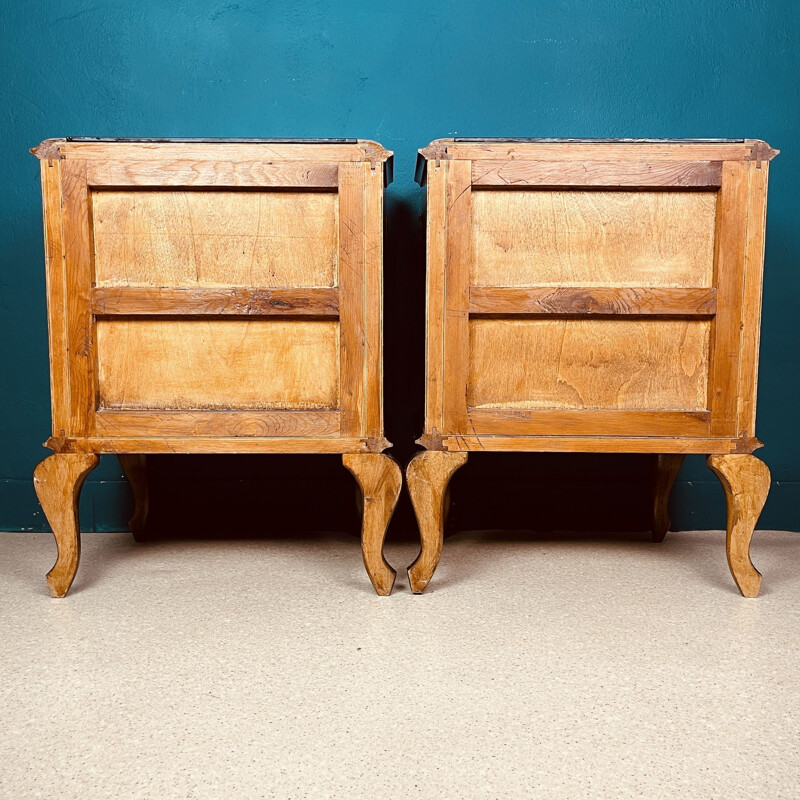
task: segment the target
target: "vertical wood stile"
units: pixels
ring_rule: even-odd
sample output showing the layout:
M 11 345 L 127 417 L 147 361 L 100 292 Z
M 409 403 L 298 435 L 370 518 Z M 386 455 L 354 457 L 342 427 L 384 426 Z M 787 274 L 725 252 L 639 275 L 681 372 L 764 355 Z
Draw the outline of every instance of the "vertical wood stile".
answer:
M 339 278 L 340 302 L 340 384 L 341 436 L 365 436 L 365 305 L 365 248 L 366 174 L 370 167 L 368 163 L 343 162 L 339 169 Z
M 64 160 L 61 166 L 61 181 L 63 212 L 63 238 L 66 296 L 70 384 L 70 413 L 69 436 L 86 436 L 90 434 L 89 421 L 91 411 L 95 406 L 92 382 L 92 319 L 90 303 L 90 295 L 92 280 L 92 267 L 89 222 L 89 202 L 85 161 Z
M 471 239 L 471 161 L 449 161 L 446 180 L 446 206 L 447 220 L 446 243 L 444 339 L 446 356 L 445 367 L 444 416 L 444 430 L 448 433 L 462 433 L 467 431 L 467 386 L 469 367 L 469 294 Z
M 70 386 L 67 342 L 68 338 L 66 305 L 67 296 L 62 248 L 61 173 L 61 160 L 44 160 L 40 162 L 43 197 L 43 215 L 45 239 L 45 272 L 47 291 L 52 421 L 52 432 L 54 436 L 67 436 L 69 429 L 70 405 Z
M 444 160 L 436 167 L 432 161 L 428 166 L 427 185 L 427 216 L 426 341 L 426 374 L 425 433 L 443 431 L 444 358 L 443 354 L 444 336 L 444 294 L 446 227 L 447 223 L 446 206 L 446 179 L 449 162 Z
M 383 394 L 383 340 L 382 333 L 383 291 L 382 279 L 383 267 L 383 165 L 372 169 L 365 163 L 365 261 L 364 265 L 365 281 L 365 344 L 364 383 L 366 394 L 366 435 L 374 440 L 382 436 L 383 426 L 382 398 Z
M 738 428 L 741 436 L 750 437 L 755 435 L 758 366 L 765 238 L 768 177 L 769 166 L 767 161 L 760 164 L 750 161 L 749 166 L 749 192 L 747 210 L 747 229 L 742 314 L 742 332 L 739 389 Z
M 742 295 L 747 219 L 741 210 L 747 207 L 748 179 L 748 164 L 739 162 L 727 162 L 723 165 L 722 182 L 718 200 L 715 247 L 715 277 L 718 295 L 717 314 L 713 323 L 713 340 L 709 387 L 709 401 L 712 414 L 711 436 L 726 436 L 733 437 L 737 435 L 738 388 L 741 334 Z

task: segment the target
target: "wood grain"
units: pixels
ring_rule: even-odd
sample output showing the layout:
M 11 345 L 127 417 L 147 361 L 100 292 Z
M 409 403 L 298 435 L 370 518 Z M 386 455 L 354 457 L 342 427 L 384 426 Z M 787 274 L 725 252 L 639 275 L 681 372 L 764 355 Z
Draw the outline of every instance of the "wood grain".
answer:
M 597 452 L 620 453 L 676 453 L 717 454 L 750 453 L 763 445 L 756 439 L 707 438 L 657 436 L 643 436 L 639 437 L 614 435 L 570 436 L 518 436 L 486 435 L 441 436 L 441 446 L 448 452 L 464 451 L 509 452 Z
M 427 192 L 426 281 L 426 328 L 425 361 L 426 386 L 425 391 L 425 432 L 430 433 L 443 430 L 444 384 L 444 306 L 447 224 L 446 201 L 446 182 L 447 166 L 431 166 L 428 173 Z
M 445 497 L 451 477 L 468 460 L 465 452 L 450 453 L 439 451 L 424 451 L 415 455 L 409 464 L 406 473 L 408 487 L 420 532 L 421 550 L 415 561 L 408 568 L 409 583 L 413 593 L 420 594 L 427 587 L 438 565 L 442 552 L 445 511 Z
M 726 163 L 723 170 L 723 183 L 719 193 L 715 246 L 715 269 L 718 292 L 718 311 L 713 323 L 708 405 L 713 411 L 712 433 L 716 436 L 734 436 L 738 434 L 737 427 L 739 364 L 742 335 L 742 305 L 747 219 L 748 181 L 748 164 Z
M 92 453 L 54 454 L 42 461 L 34 471 L 34 487 L 38 498 L 55 538 L 58 551 L 57 560 L 46 577 L 51 596 L 64 597 L 71 586 L 78 568 L 80 557 L 80 530 L 78 508 L 81 489 L 86 477 L 98 465 L 99 457 Z
M 339 198 L 339 268 L 341 331 L 340 338 L 341 431 L 344 436 L 365 436 L 366 413 L 365 378 L 365 235 L 366 224 L 365 185 L 368 164 L 341 164 Z
M 444 350 L 446 357 L 444 365 L 443 428 L 448 431 L 464 431 L 467 423 L 467 387 L 469 364 L 469 286 L 472 201 L 470 162 L 452 161 L 447 163 L 446 182 L 446 209 L 447 231 L 445 248 L 446 256 L 444 294 Z
M 365 567 L 375 590 L 378 595 L 386 596 L 391 593 L 396 573 L 386 560 L 384 554 L 384 541 L 387 528 L 395 508 L 402 485 L 402 474 L 399 466 L 391 457 L 380 454 L 344 454 L 342 463 L 355 477 L 361 490 L 363 499 L 362 544 L 362 554 Z
M 43 221 L 45 240 L 45 273 L 47 293 L 52 425 L 53 434 L 64 436 L 70 429 L 70 392 L 67 297 L 67 286 L 63 253 L 61 185 L 60 160 L 41 160 L 40 166 L 43 206 Z
M 475 160 L 472 167 L 473 185 L 509 187 L 529 186 L 548 187 L 570 186 L 575 187 L 680 187 L 711 188 L 720 186 L 722 161 L 664 161 L 660 162 L 622 161 L 563 161 Z
M 122 453 L 167 454 L 185 453 L 192 454 L 226 453 L 231 454 L 258 453 L 327 453 L 334 454 L 379 452 L 391 446 L 391 442 L 383 438 L 376 440 L 352 437 L 236 437 L 212 436 L 170 437 L 139 435 L 134 437 L 87 437 L 79 439 L 60 441 L 49 440 L 46 446 L 68 453 L 88 452 L 118 454 Z
M 97 286 L 210 287 L 334 287 L 337 283 L 337 194 L 329 192 L 221 191 L 126 191 L 106 190 L 92 192 L 95 280 Z
M 637 315 L 660 316 L 709 316 L 716 313 L 716 288 L 664 288 L 632 287 L 619 288 L 599 287 L 573 287 L 531 286 L 527 287 L 473 286 L 470 290 L 470 314 L 521 315 Z
M 102 287 L 91 290 L 92 312 L 96 315 L 169 315 L 294 316 L 339 317 L 339 291 L 332 288 L 302 288 L 280 289 L 232 287 L 228 288 L 201 288 L 127 287 Z
M 89 297 L 91 282 L 91 255 L 89 219 L 89 200 L 86 182 L 86 163 L 82 161 L 66 161 L 61 164 L 62 229 L 63 257 L 66 292 L 66 306 L 70 404 L 68 434 L 77 436 L 88 435 L 89 415 L 95 392 L 95 380 L 92 357 L 93 339 L 92 318 Z
M 473 191 L 472 256 L 470 283 L 474 286 L 511 286 L 712 287 L 716 193 L 697 191 L 642 192 L 620 191 L 477 191 Z
M 87 175 L 89 184 L 93 186 L 206 187 L 211 185 L 225 187 L 327 188 L 336 187 L 338 183 L 338 162 L 313 162 L 307 161 L 270 163 L 262 161 L 190 161 L 181 159 L 160 161 L 112 161 L 90 162 Z
M 364 288 L 364 356 L 365 432 L 368 437 L 374 438 L 382 435 L 383 427 L 383 215 L 383 178 L 381 170 L 365 170 Z
M 470 320 L 470 349 L 468 405 L 474 408 L 532 408 L 703 411 L 707 404 L 709 322 L 665 319 L 568 319 L 544 320 L 487 319 L 478 318 Z
M 174 437 L 182 438 L 191 436 L 208 437 L 319 437 L 338 436 L 340 428 L 340 416 L 338 411 L 291 411 L 285 410 L 263 411 L 127 411 L 100 409 L 94 414 L 94 435 L 132 437 L 145 430 L 151 436 Z
M 682 436 L 710 436 L 710 412 L 609 410 L 586 409 L 572 410 L 553 408 L 537 409 L 490 407 L 490 408 L 469 408 L 469 433 L 477 435 L 525 436 L 546 435 L 555 436 L 559 435 Z
M 727 505 L 727 529 L 726 548 L 729 567 L 733 577 L 743 596 L 756 597 L 759 592 L 762 576 L 755 568 L 750 557 L 750 546 L 754 530 L 770 489 L 770 472 L 766 464 L 751 455 L 712 455 L 707 458 L 708 467 L 718 476 L 726 495 Z
M 108 318 L 98 320 L 96 326 L 100 408 L 185 410 L 262 409 L 336 409 L 339 405 L 339 354 L 338 323 L 330 321 L 193 319 L 141 319 Z

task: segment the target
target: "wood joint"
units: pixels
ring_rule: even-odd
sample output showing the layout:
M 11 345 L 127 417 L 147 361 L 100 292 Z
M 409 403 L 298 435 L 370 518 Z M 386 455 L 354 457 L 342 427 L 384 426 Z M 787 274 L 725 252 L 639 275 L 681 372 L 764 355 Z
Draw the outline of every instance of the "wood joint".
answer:
M 63 431 L 61 431 L 59 436 L 50 436 L 42 445 L 56 453 L 68 453 L 73 452 L 72 444 L 76 440 L 65 437 Z
M 60 147 L 65 143 L 65 139 L 47 139 L 34 148 L 30 148 L 31 153 L 40 160 L 60 160 L 65 157 L 61 152 Z
M 764 141 L 758 140 L 752 144 L 749 155 L 745 156 L 745 161 L 756 161 L 756 169 L 761 169 L 761 165 L 764 161 L 768 162 L 778 155 L 780 151 L 773 148 Z
M 442 437 L 437 428 L 434 427 L 431 432 L 426 432 L 416 440 L 416 443 L 428 450 L 437 451 L 446 451 L 447 449 L 443 441 Z
M 392 446 L 392 443 L 384 437 L 369 437 L 366 441 L 366 448 L 369 453 L 380 453 Z

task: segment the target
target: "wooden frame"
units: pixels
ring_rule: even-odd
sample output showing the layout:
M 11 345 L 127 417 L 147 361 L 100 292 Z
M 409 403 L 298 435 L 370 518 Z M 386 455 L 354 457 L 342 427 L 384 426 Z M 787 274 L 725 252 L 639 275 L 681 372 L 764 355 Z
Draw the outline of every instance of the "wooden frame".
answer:
M 754 431 L 766 195 L 769 161 L 778 153 L 760 140 L 497 140 L 441 139 L 421 150 L 416 179 L 427 184 L 428 229 L 425 429 L 419 443 L 429 451 L 456 454 L 476 451 L 700 453 L 720 457 L 750 454 L 761 445 Z M 541 356 L 526 355 L 559 334 L 562 338 L 557 370 L 537 389 L 525 370 L 545 369 Z M 613 341 L 636 329 L 646 348 L 638 366 L 627 368 L 624 347 Z M 625 395 L 603 388 L 604 372 L 614 368 L 641 377 Z M 586 372 L 573 400 L 562 386 L 562 357 L 575 359 L 565 369 Z M 688 252 L 674 232 L 685 224 L 698 252 Z M 669 240 L 661 247 L 657 211 L 672 215 L 661 229 Z M 421 591 L 433 570 L 412 580 Z M 574 351 L 563 357 L 564 337 L 570 336 Z M 553 259 L 552 271 L 534 262 L 536 258 Z M 692 358 L 684 377 L 676 363 Z M 639 204 L 651 209 L 650 217 L 636 215 Z M 438 467 L 433 473 L 448 476 L 454 471 Z M 554 227 L 576 221 L 574 230 Z M 513 364 L 523 365 L 507 378 Z
M 31 151 L 40 158 L 45 228 L 53 429 L 47 444 L 57 455 L 74 456 L 81 468 L 93 466 L 83 455 L 212 452 L 349 453 L 347 467 L 384 510 L 369 514 L 369 556 L 364 559 L 378 592 L 388 592 L 383 558 L 375 555 L 397 496 L 384 492 L 382 482 L 396 483 L 397 465 L 380 455 L 390 444 L 382 434 L 382 258 L 383 188 L 391 179 L 392 154 L 374 142 L 358 140 L 149 140 L 51 139 Z M 48 482 L 48 504 L 75 496 L 87 471 L 57 466 Z M 72 576 L 50 585 L 56 595 L 65 594 Z M 70 539 L 78 527 L 50 522 Z M 135 463 L 137 477 L 145 470 L 141 459 Z M 184 348 L 173 356 L 172 342 Z

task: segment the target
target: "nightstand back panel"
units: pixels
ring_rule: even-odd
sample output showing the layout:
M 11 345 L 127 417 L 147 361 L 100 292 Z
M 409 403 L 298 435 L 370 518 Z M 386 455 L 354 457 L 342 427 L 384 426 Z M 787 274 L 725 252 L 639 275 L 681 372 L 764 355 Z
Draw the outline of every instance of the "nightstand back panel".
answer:
M 639 317 L 631 320 L 607 319 L 471 319 L 470 324 L 470 366 L 467 401 L 471 408 L 568 409 L 613 409 L 697 411 L 706 410 L 708 405 L 709 346 L 710 324 L 709 320 L 649 319 Z
M 547 190 L 523 188 L 504 190 L 475 188 L 472 193 L 472 251 L 470 281 L 472 286 L 595 286 L 710 287 L 713 275 L 716 191 L 667 191 Z
M 334 192 L 269 191 L 251 190 L 101 190 L 91 191 L 95 278 L 97 286 L 152 286 L 335 287 L 338 282 L 337 268 L 338 232 L 338 195 Z
M 96 330 L 97 340 L 99 409 L 191 410 L 238 409 L 337 409 L 339 405 L 339 322 L 318 320 L 220 319 L 122 319 L 99 319 Z

